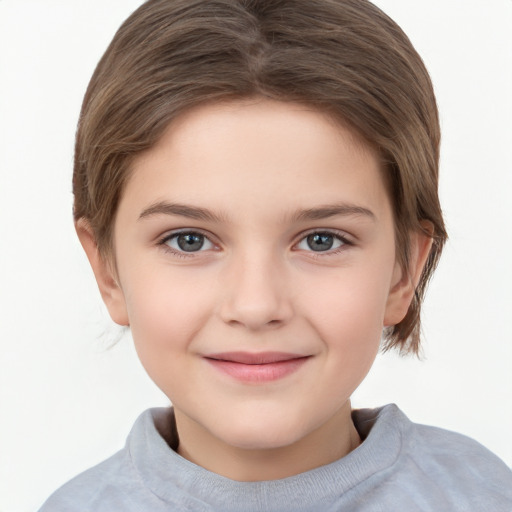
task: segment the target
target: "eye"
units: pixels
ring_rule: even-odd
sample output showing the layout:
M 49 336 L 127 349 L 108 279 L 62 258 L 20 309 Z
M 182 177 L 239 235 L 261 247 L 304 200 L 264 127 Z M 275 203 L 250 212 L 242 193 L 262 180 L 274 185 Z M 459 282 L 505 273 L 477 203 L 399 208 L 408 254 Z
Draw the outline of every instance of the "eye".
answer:
M 348 243 L 342 236 L 327 232 L 315 232 L 311 233 L 301 240 L 297 246 L 298 249 L 302 250 L 318 252 L 324 252 L 339 248 Z
M 205 235 L 197 232 L 180 232 L 166 237 L 162 242 L 162 244 L 166 245 L 177 252 L 186 252 L 189 253 L 213 249 L 214 245 Z

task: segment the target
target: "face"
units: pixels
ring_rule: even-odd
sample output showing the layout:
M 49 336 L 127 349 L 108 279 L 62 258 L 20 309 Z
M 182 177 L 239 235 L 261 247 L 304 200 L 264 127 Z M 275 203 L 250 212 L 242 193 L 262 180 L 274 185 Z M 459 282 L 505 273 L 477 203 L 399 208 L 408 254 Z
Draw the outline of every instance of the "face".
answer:
M 106 301 L 116 322 L 129 324 L 140 359 L 152 379 L 173 402 L 178 420 L 227 446 L 258 450 L 294 445 L 339 418 L 340 411 L 346 411 L 349 397 L 367 374 L 378 350 L 383 326 L 398 322 L 408 309 L 402 291 L 402 273 L 396 261 L 392 210 L 376 155 L 349 131 L 319 112 L 302 105 L 261 100 L 245 101 L 197 107 L 172 123 L 156 147 L 137 157 L 113 226 L 118 290 Z

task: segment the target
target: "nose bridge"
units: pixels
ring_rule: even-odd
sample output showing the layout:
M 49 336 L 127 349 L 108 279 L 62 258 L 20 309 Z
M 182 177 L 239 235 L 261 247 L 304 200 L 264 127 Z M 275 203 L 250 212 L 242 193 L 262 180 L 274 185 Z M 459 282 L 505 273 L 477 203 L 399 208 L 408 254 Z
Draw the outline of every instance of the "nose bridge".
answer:
M 233 254 L 225 278 L 225 296 L 221 309 L 221 317 L 225 322 L 235 325 L 243 325 L 252 330 L 258 329 L 270 326 L 276 326 L 285 322 L 291 317 L 292 309 L 288 294 L 288 288 L 286 282 L 286 271 L 284 262 L 270 251 L 265 249 L 261 247 L 246 250 L 241 254 Z

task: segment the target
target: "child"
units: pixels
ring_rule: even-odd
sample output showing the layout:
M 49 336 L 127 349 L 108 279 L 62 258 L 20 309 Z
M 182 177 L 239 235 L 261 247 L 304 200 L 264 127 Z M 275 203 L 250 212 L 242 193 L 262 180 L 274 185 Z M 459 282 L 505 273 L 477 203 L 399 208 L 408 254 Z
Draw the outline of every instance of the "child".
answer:
M 124 450 L 69 482 L 49 499 L 41 511 L 194 510 L 243 511 L 512 510 L 512 473 L 501 461 L 477 443 L 459 435 L 412 423 L 393 405 L 374 410 L 350 410 L 350 396 L 369 371 L 384 336 L 383 347 L 416 354 L 419 348 L 420 309 L 425 287 L 437 263 L 446 235 L 437 193 L 439 146 L 438 116 L 432 87 L 423 63 L 399 27 L 366 0 L 148 0 L 123 24 L 100 62 L 85 97 L 78 130 L 73 184 L 77 233 L 92 266 L 104 300 L 114 321 L 131 329 L 137 351 L 148 374 L 171 400 L 173 408 L 146 410 L 135 423 Z

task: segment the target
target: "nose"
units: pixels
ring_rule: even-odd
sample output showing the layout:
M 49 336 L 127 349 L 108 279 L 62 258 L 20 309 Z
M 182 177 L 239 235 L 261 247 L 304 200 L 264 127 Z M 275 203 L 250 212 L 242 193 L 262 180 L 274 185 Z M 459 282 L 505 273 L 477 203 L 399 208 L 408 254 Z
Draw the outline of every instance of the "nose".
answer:
M 293 310 L 284 269 L 282 265 L 268 257 L 258 257 L 254 255 L 250 257 L 245 257 L 233 263 L 223 277 L 224 282 L 220 284 L 224 289 L 223 299 L 220 305 L 220 316 L 223 321 L 232 326 L 242 326 L 252 331 L 275 328 L 287 323 L 292 316 Z

